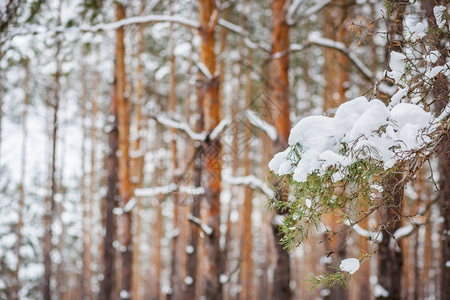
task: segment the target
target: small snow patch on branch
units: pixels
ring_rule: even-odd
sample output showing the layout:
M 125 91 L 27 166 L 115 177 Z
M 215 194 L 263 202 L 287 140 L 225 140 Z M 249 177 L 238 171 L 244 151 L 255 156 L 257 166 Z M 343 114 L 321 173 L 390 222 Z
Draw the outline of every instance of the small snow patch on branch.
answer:
M 339 268 L 343 271 L 353 274 L 359 269 L 360 265 L 360 263 L 358 259 L 354 258 L 347 258 L 349 259 L 344 259 L 341 263 Z
M 258 128 L 259 128 L 265 132 L 272 141 L 275 141 L 277 138 L 277 133 L 275 127 L 265 121 L 255 112 L 251 110 L 247 110 L 246 109 L 245 114 L 251 124 Z
M 202 220 L 196 217 L 191 214 L 188 215 L 188 220 L 199 226 L 206 235 L 211 236 L 213 232 L 213 228 L 212 228 L 203 222 L 202 221 Z

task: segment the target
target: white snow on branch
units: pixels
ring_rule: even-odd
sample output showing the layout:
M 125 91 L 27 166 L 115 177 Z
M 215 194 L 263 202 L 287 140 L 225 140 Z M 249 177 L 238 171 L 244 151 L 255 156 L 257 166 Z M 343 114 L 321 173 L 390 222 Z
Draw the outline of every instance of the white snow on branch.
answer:
M 188 220 L 194 223 L 199 226 L 204 233 L 209 236 L 211 236 L 213 232 L 213 228 L 212 228 L 203 222 L 202 221 L 202 220 L 196 217 L 191 214 L 188 214 Z
M 374 75 L 365 65 L 350 49 L 346 48 L 344 44 L 336 41 L 311 34 L 308 38 L 309 43 L 330 48 L 335 49 L 346 55 L 349 59 L 367 80 L 374 82 Z
M 415 227 L 413 224 L 409 224 L 402 227 L 401 227 L 394 232 L 393 237 L 396 239 L 400 239 L 409 235 L 412 233 Z
M 354 224 L 347 219 L 343 221 L 344 225 L 352 227 L 353 230 L 359 235 L 375 241 L 380 244 L 383 238 L 383 233 L 380 231 L 379 231 L 375 233 L 364 229 L 358 224 Z
M 199 24 L 195 21 L 187 19 L 183 17 L 174 15 L 148 15 L 146 16 L 139 16 L 126 18 L 116 22 L 99 24 L 92 26 L 81 26 L 79 30 L 86 32 L 106 31 L 118 29 L 118 28 L 129 25 L 144 24 L 160 22 L 167 22 L 176 23 L 190 28 L 197 29 L 199 28 Z
M 275 127 L 265 121 L 255 112 L 251 110 L 247 110 L 246 109 L 245 114 L 248 119 L 250 123 L 259 128 L 266 133 L 271 140 L 274 141 L 277 139 L 277 133 Z
M 389 295 L 389 293 L 384 287 L 377 283 L 374 288 L 374 295 L 376 298 L 381 297 L 387 298 Z
M 248 48 L 255 49 L 259 48 L 268 53 L 272 52 L 271 51 L 271 47 L 267 45 L 261 43 L 253 42 L 249 37 L 249 33 L 241 27 L 228 21 L 223 19 L 219 19 L 217 24 L 235 33 L 244 37 L 244 42 Z
M 331 166 L 336 166 L 339 170 L 339 174 L 345 176 L 346 168 L 359 159 L 369 158 L 381 162 L 386 170 L 391 168 L 398 162 L 408 160 L 412 152 L 421 149 L 426 153 L 433 141 L 430 134 L 436 127 L 436 123 L 431 113 L 427 112 L 420 106 L 408 103 L 401 103 L 391 108 L 386 107 L 384 103 L 376 99 L 369 101 L 364 97 L 358 97 L 341 105 L 333 118 L 322 116 L 310 116 L 299 121 L 292 129 L 289 138 L 289 147 L 285 150 L 276 154 L 269 164 L 269 168 L 279 175 L 293 174 L 293 180 L 300 182 L 305 182 L 310 174 L 316 171 L 321 175 Z M 353 155 L 342 155 L 342 144 L 347 145 Z
M 160 186 L 149 188 L 143 188 L 135 189 L 134 195 L 137 197 L 149 197 L 159 195 L 169 194 L 173 192 L 178 191 L 185 194 L 192 195 L 199 195 L 204 194 L 204 190 L 203 187 L 185 186 L 179 186 L 174 183 L 172 183 L 164 186 Z
M 433 11 L 436 21 L 436 23 L 440 29 L 445 25 L 446 21 L 443 17 L 446 10 L 446 6 L 440 5 L 439 6 L 435 6 L 433 9 Z
M 136 198 L 132 197 L 125 205 L 123 208 L 123 212 L 126 213 L 130 212 L 137 204 Z
M 272 189 L 263 181 L 259 179 L 253 175 L 251 175 L 240 177 L 235 177 L 228 175 L 224 175 L 223 177 L 223 181 L 230 184 L 235 185 L 244 185 L 249 186 L 254 189 L 258 189 L 268 196 L 269 197 L 273 197 L 274 193 Z
M 211 140 L 215 140 L 229 125 L 231 123 L 230 119 L 226 118 L 224 119 L 222 119 L 219 123 L 212 131 L 209 135 L 209 137 Z
M 359 269 L 360 265 L 360 263 L 358 259 L 356 258 L 347 258 L 349 259 L 344 259 L 341 263 L 339 268 L 343 271 L 348 273 L 353 274 Z
M 160 114 L 151 114 L 150 117 L 154 118 L 156 121 L 168 127 L 180 130 L 184 132 L 193 140 L 199 141 L 203 141 L 206 139 L 206 135 L 204 132 L 200 133 L 198 133 L 191 129 L 187 123 L 174 120 L 164 115 Z
M 201 62 L 195 62 L 196 65 L 198 69 L 207 79 L 212 80 L 214 78 L 209 69 Z
M 187 186 L 179 186 L 179 192 L 190 195 L 200 195 L 204 194 L 204 189 L 203 187 Z
M 48 28 L 40 27 L 33 27 L 33 29 L 25 29 L 19 28 L 13 29 L 11 35 L 12 37 L 20 35 L 52 34 L 59 33 L 68 33 L 73 34 L 77 32 L 85 33 L 90 32 L 112 31 L 125 26 L 134 25 L 164 22 L 169 22 L 179 24 L 194 29 L 198 29 L 199 25 L 197 22 L 180 16 L 160 15 L 148 15 L 146 16 L 138 16 L 126 18 L 119 21 L 108 23 L 102 23 L 94 25 L 82 25 L 78 27 L 73 27 L 57 26 L 48 31 Z
M 325 7 L 326 6 L 331 3 L 332 0 L 319 0 L 318 3 L 305 10 L 304 12 L 300 14 L 299 18 L 303 19 L 315 14 Z M 289 6 L 286 18 L 287 22 L 290 26 L 294 25 L 295 23 L 294 17 L 300 5 L 303 1 L 304 0 L 296 0 Z
M 165 186 L 161 186 L 149 188 L 143 188 L 135 189 L 134 194 L 137 197 L 148 197 L 163 194 L 168 194 L 177 190 L 178 188 L 177 184 L 172 183 L 170 184 Z

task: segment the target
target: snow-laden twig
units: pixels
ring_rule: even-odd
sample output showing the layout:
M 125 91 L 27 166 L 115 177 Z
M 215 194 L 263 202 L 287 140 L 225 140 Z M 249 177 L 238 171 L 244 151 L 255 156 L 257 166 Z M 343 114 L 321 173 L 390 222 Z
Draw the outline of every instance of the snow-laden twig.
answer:
M 210 140 L 214 140 L 228 127 L 231 122 L 230 119 L 226 118 L 224 119 L 222 119 L 219 123 L 212 131 L 209 135 Z
M 260 48 L 262 50 L 268 53 L 272 52 L 270 46 L 252 41 L 249 37 L 249 33 L 241 27 L 228 21 L 223 19 L 219 19 L 218 21 L 218 25 L 223 27 L 235 33 L 244 37 L 244 42 L 246 46 L 252 49 Z
M 203 187 L 187 186 L 181 186 L 174 184 L 176 183 L 172 183 L 167 185 L 148 188 L 143 188 L 135 189 L 134 194 L 137 197 L 149 197 L 159 195 L 163 195 L 178 191 L 185 194 L 190 195 L 201 195 L 205 193 Z
M 158 122 L 168 127 L 180 130 L 187 134 L 192 140 L 200 141 L 204 141 L 206 138 L 206 133 L 202 132 L 203 133 L 198 133 L 191 129 L 187 123 L 174 120 L 164 115 L 160 114 L 150 114 L 150 117 L 154 119 Z
M 318 3 L 305 10 L 303 13 L 302 12 L 298 18 L 299 19 L 303 19 L 308 18 L 318 12 L 326 6 L 331 3 L 332 0 L 319 0 Z M 289 8 L 287 13 L 286 20 L 289 26 L 291 26 L 295 25 L 296 21 L 295 22 L 294 17 L 302 1 L 303 0 L 295 0 L 291 5 Z
M 213 233 L 213 228 L 212 228 L 203 222 L 202 221 L 202 220 L 196 217 L 191 214 L 187 214 L 189 215 L 187 216 L 188 220 L 199 226 L 200 228 L 206 235 L 211 236 Z
M 373 83 L 375 82 L 374 75 L 365 65 L 350 49 L 346 48 L 344 44 L 333 40 L 321 37 L 311 36 L 308 38 L 308 42 L 315 45 L 322 46 L 330 48 L 337 50 L 346 55 L 349 59 L 367 80 Z
M 80 30 L 84 32 L 89 32 L 106 31 L 115 30 L 121 27 L 129 25 L 144 24 L 160 22 L 167 22 L 179 24 L 193 29 L 199 29 L 199 24 L 195 21 L 179 16 L 175 15 L 148 15 L 146 16 L 139 16 L 126 18 L 119 21 L 114 22 L 110 23 L 103 23 L 92 26 L 81 26 Z
M 123 212 L 126 213 L 130 212 L 135 206 L 136 208 L 137 203 L 136 198 L 132 197 L 125 205 L 123 208 Z
M 251 124 L 265 132 L 272 141 L 275 141 L 277 138 L 277 133 L 275 127 L 265 121 L 255 112 L 251 110 L 245 110 L 245 115 L 248 119 Z
M 352 227 L 353 230 L 359 235 L 366 238 L 376 241 L 377 243 L 381 243 L 381 242 L 383 238 L 383 234 L 381 231 L 377 232 L 372 232 L 364 229 L 358 224 L 352 223 L 347 219 L 342 223 L 347 226 Z
M 390 238 L 389 246 L 390 248 L 394 248 L 394 246 L 398 241 L 400 239 L 408 236 L 413 232 L 416 227 L 414 224 L 410 223 L 406 225 L 401 227 L 394 232 L 391 239 Z M 418 224 L 416 225 L 420 225 L 422 224 Z
M 165 186 L 161 186 L 149 188 L 141 188 L 135 189 L 134 194 L 137 197 L 147 197 L 164 194 L 168 194 L 173 192 L 177 190 L 178 188 L 177 184 L 172 183 L 170 184 Z
M 228 175 L 224 175 L 223 177 L 223 181 L 230 184 L 235 185 L 243 185 L 251 187 L 251 188 L 259 190 L 269 197 L 271 198 L 275 195 L 273 191 L 264 181 L 259 179 L 253 175 L 244 176 L 240 177 L 235 177 Z
M 214 78 L 209 69 L 201 62 L 194 62 L 198 69 L 208 80 L 212 80 Z
M 18 28 L 13 28 L 9 37 L 10 39 L 16 36 L 23 35 L 27 35 L 48 34 L 53 35 L 57 33 L 68 33 L 73 34 L 79 32 L 84 33 L 91 32 L 96 33 L 94 32 L 112 31 L 125 26 L 134 25 L 164 22 L 176 23 L 193 29 L 199 29 L 199 24 L 195 21 L 180 16 L 160 15 L 148 15 L 144 16 L 138 16 L 126 18 L 118 21 L 107 23 L 102 23 L 94 25 L 83 25 L 76 27 L 57 26 L 50 29 L 43 27 L 35 27 L 26 29 Z

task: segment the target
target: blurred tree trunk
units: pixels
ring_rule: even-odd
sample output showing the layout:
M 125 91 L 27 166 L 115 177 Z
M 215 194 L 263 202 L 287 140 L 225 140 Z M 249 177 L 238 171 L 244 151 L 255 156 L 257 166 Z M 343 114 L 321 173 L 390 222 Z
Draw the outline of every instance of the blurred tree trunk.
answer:
M 43 285 L 42 283 L 43 293 L 43 300 L 50 300 L 52 297 L 51 289 L 52 267 L 52 261 L 50 256 L 53 249 L 52 239 L 53 235 L 52 228 L 53 221 L 57 212 L 56 209 L 55 196 L 57 192 L 56 165 L 57 148 L 58 128 L 59 123 L 58 118 L 60 99 L 61 85 L 60 81 L 61 73 L 61 60 L 60 55 L 62 42 L 58 35 L 56 37 L 56 51 L 55 55 L 56 61 L 56 72 L 54 76 L 53 95 L 52 99 L 49 101 L 50 105 L 53 110 L 52 120 L 51 141 L 51 155 L 49 180 L 50 182 L 50 189 L 49 194 L 45 199 L 44 225 L 43 246 L 44 270 Z M 61 1 L 58 8 L 58 18 L 57 25 L 61 25 Z
M 449 138 L 450 132 L 449 131 L 439 146 L 438 152 L 439 174 L 439 199 L 438 201 L 441 214 L 443 218 L 443 222 L 441 234 L 441 259 L 440 263 L 441 269 L 440 295 L 441 299 L 450 299 L 450 268 L 448 264 L 450 260 L 450 227 L 450 181 L 447 179 L 450 178 L 450 143 Z M 435 50 L 439 51 L 440 55 L 434 66 L 441 66 L 445 65 L 448 54 L 448 46 L 444 43 L 445 39 L 444 32 L 438 31 L 438 27 L 435 19 L 433 10 L 436 5 L 447 5 L 449 1 L 443 0 L 434 1 L 430 0 L 424 0 L 423 5 L 425 9 L 425 14 L 428 20 L 430 34 L 427 37 L 431 50 Z M 432 91 L 433 96 L 435 100 L 435 110 L 440 113 L 449 102 L 449 89 L 448 78 L 441 72 L 435 77 L 435 84 Z M 435 35 L 430 33 L 435 31 Z
M 120 56 L 124 54 L 124 47 L 123 43 L 124 29 L 120 28 L 116 30 L 116 45 L 114 79 L 112 90 L 112 96 L 110 110 L 111 122 L 108 134 L 109 144 L 109 150 L 106 164 L 108 176 L 108 187 L 105 202 L 106 217 L 105 224 L 106 230 L 104 242 L 104 257 L 103 261 L 104 273 L 101 292 L 100 293 L 100 300 L 118 299 L 115 292 L 116 278 L 116 252 L 114 248 L 113 243 L 116 237 L 116 226 L 115 217 L 113 212 L 117 204 L 117 197 L 119 194 L 117 188 L 119 165 L 119 161 L 117 154 L 119 147 L 118 107 L 120 102 L 119 98 L 124 96 L 124 90 L 125 86 L 123 74 L 124 69 L 123 62 L 123 56 L 121 61 Z M 118 3 L 116 5 L 116 21 L 122 20 L 125 16 L 123 6 Z
M 81 68 L 81 77 L 82 91 L 81 102 L 82 124 L 82 134 L 81 157 L 81 175 L 80 190 L 82 210 L 83 230 L 83 235 L 82 239 L 83 243 L 82 262 L 83 263 L 81 279 L 81 294 L 83 299 L 93 299 L 93 296 L 91 286 L 91 279 L 92 275 L 91 268 L 92 261 L 91 246 L 91 238 L 90 231 L 92 230 L 89 216 L 92 209 L 89 205 L 87 198 L 87 191 L 86 182 L 87 178 L 86 169 L 86 150 L 87 128 L 86 124 L 87 122 L 87 111 L 86 107 L 88 89 L 86 76 L 87 72 L 85 63 L 83 61 Z M 87 54 L 87 45 L 83 45 L 83 59 L 85 59 Z
M 198 263 L 199 233 L 199 229 L 197 225 L 191 222 L 188 226 L 189 230 L 187 244 L 187 261 L 186 266 L 187 278 L 189 278 L 191 283 L 184 281 L 183 299 L 190 300 L 196 299 L 196 287 L 198 286 L 197 271 Z M 194 144 L 193 163 L 192 177 L 188 179 L 193 187 L 201 187 L 201 181 L 203 164 L 201 156 L 201 146 L 198 144 Z M 199 133 L 204 130 L 203 97 L 201 88 L 198 88 L 197 92 L 198 96 L 197 95 L 196 113 L 198 117 L 195 124 L 195 131 Z M 191 215 L 196 218 L 200 218 L 200 204 L 202 199 L 202 195 L 192 195 L 193 200 L 190 212 Z M 190 101 L 187 101 L 186 110 L 187 111 L 186 120 L 188 123 L 190 112 Z M 190 100 L 190 85 L 188 84 L 187 100 Z M 192 52 L 189 58 L 191 65 L 192 63 Z M 189 68 L 189 73 L 191 69 Z
M 135 188 L 143 188 L 144 172 L 145 157 L 144 146 L 142 142 L 143 132 L 143 118 L 142 109 L 144 105 L 144 100 L 143 93 L 144 89 L 143 82 L 143 67 L 142 54 L 144 50 L 144 42 L 143 25 L 139 25 L 138 30 L 138 44 L 136 57 L 137 59 L 137 67 L 136 74 L 137 78 L 136 87 L 135 121 L 136 131 L 136 136 L 133 147 L 135 153 L 135 157 L 132 161 L 132 177 Z M 134 216 L 136 223 L 136 232 L 134 241 L 133 264 L 133 271 L 132 294 L 135 299 L 143 299 L 143 291 L 141 287 L 142 277 L 141 258 L 142 226 L 142 217 L 143 205 L 141 197 L 136 197 L 137 207 Z M 146 1 L 142 0 L 141 2 L 140 15 L 143 15 L 145 9 Z
M 288 139 L 291 127 L 290 119 L 289 88 L 288 70 L 289 64 L 289 49 L 290 45 L 289 36 L 289 27 L 286 20 L 285 8 L 286 4 L 286 0 L 272 0 L 272 55 L 277 54 L 277 58 L 273 58 L 270 62 L 270 94 L 272 118 L 274 120 L 277 133 L 277 137 L 273 147 L 273 154 L 277 153 L 285 149 L 288 145 Z M 279 229 L 279 225 L 273 222 L 272 227 L 277 258 L 273 282 L 272 299 L 291 299 L 292 293 L 289 285 L 290 281 L 290 257 L 289 252 L 284 249 L 280 242 L 282 238 L 282 234 Z M 287 199 L 287 191 L 281 186 L 277 182 L 273 182 L 274 187 L 278 190 L 279 200 L 283 201 Z M 282 215 L 284 211 L 277 211 L 277 214 Z
M 29 60 L 25 58 L 24 63 L 25 72 L 24 87 L 24 99 L 22 117 L 22 132 L 23 140 L 22 138 L 21 159 L 20 176 L 19 193 L 17 233 L 16 255 L 17 259 L 14 277 L 12 299 L 19 299 L 21 286 L 19 275 L 22 259 L 20 249 L 23 243 L 23 231 L 22 233 L 24 222 L 25 196 L 26 166 L 27 168 L 27 157 L 26 153 L 27 149 L 27 142 L 28 134 L 27 121 L 29 105 L 30 89 L 29 85 L 30 79 Z
M 242 260 L 241 263 L 241 283 L 242 289 L 240 294 L 242 299 L 255 299 L 254 289 L 253 262 L 252 252 L 253 254 L 252 214 L 253 208 L 252 202 L 253 198 L 253 192 L 251 188 L 247 186 L 244 186 L 244 202 L 242 211 L 243 225 L 243 231 L 241 245 Z M 250 153 L 251 149 L 250 145 L 251 139 L 251 133 L 250 129 L 251 125 L 247 118 L 244 122 L 246 122 L 243 142 L 245 149 L 244 148 L 243 160 L 244 176 L 250 175 L 251 166 Z M 251 77 L 252 53 L 250 49 L 248 49 L 247 59 L 247 67 L 245 75 L 245 107 L 247 108 L 251 105 L 252 95 L 252 81 Z
M 97 198 L 96 193 L 97 183 L 96 185 L 97 175 L 96 169 L 97 167 L 96 157 L 97 141 L 97 128 L 96 126 L 98 109 L 99 87 L 99 79 L 100 75 L 98 71 L 94 71 L 93 87 L 93 91 L 91 111 L 91 120 L 90 137 L 91 141 L 90 162 L 91 169 L 90 173 L 89 186 L 89 193 L 88 206 L 89 208 L 87 216 L 87 221 L 90 228 L 95 225 L 94 214 L 95 206 L 94 208 L 95 199 Z M 87 233 L 88 237 L 87 238 L 92 245 L 92 239 L 93 233 L 90 229 Z M 96 277 L 98 273 L 96 273 L 90 276 Z
M 402 290 L 401 283 L 401 278 L 403 263 L 403 256 L 400 245 L 391 246 L 391 234 L 401 227 L 401 223 L 400 218 L 402 209 L 403 193 L 403 187 L 399 185 L 404 175 L 400 171 L 384 183 L 383 202 L 387 204 L 381 212 L 381 223 L 385 230 L 383 234 L 383 238 L 378 248 L 378 284 L 388 292 L 388 298 L 379 296 L 376 299 L 400 299 Z M 389 42 L 387 50 L 388 55 L 393 51 L 402 52 L 403 40 L 403 23 L 405 10 L 408 3 L 400 0 L 396 0 L 394 4 L 394 9 L 392 13 L 392 17 L 388 21 L 388 26 Z
M 125 96 L 126 88 L 125 61 L 124 27 L 117 30 L 116 41 L 116 66 L 117 70 L 116 77 L 116 90 L 119 133 L 119 143 L 118 147 L 120 155 L 119 158 L 119 182 L 120 206 L 122 210 L 120 217 L 120 229 L 119 234 L 121 242 L 121 283 L 120 298 L 125 299 L 131 298 L 132 268 L 132 250 L 133 246 L 132 239 L 132 208 L 127 205 L 133 195 L 133 189 L 130 178 L 130 158 L 129 154 L 130 142 L 130 115 L 131 113 L 129 99 Z M 116 19 L 119 20 L 125 18 L 125 8 L 122 3 L 116 1 Z
M 181 244 L 181 229 L 179 199 L 179 193 L 176 192 L 171 194 L 173 205 L 173 226 L 171 238 L 172 255 L 171 260 L 171 268 L 170 283 L 172 292 L 166 296 L 169 299 L 179 299 L 181 296 L 181 278 L 182 274 L 180 269 L 182 258 L 185 252 L 180 246 Z M 176 106 L 177 100 L 176 87 L 177 83 L 176 74 L 176 58 L 174 52 L 175 45 L 174 30 L 174 25 L 172 22 L 169 26 L 169 66 L 170 70 L 169 79 L 169 108 L 168 106 L 169 114 L 173 117 L 176 113 Z M 170 148 L 172 156 L 172 180 L 176 183 L 178 183 L 179 164 L 177 154 L 177 129 L 173 128 L 170 128 Z M 169 0 L 169 5 L 170 15 L 173 15 L 173 0 Z
M 222 298 L 222 284 L 220 283 L 221 265 L 221 251 L 219 243 L 220 237 L 220 204 L 221 182 L 221 172 L 222 166 L 220 154 L 221 154 L 221 144 L 219 139 L 206 141 L 203 149 L 203 153 L 205 168 L 205 214 L 206 224 L 212 229 L 212 233 L 206 236 L 205 244 L 206 264 L 204 279 L 203 296 L 212 300 Z M 219 12 L 216 7 L 216 2 L 213 0 L 200 0 L 198 8 L 199 10 L 200 35 L 201 39 L 200 52 L 200 61 L 206 68 L 212 77 L 207 76 L 201 72 L 199 74 L 199 80 L 202 92 L 198 95 L 202 98 L 201 102 L 203 106 L 204 120 L 204 130 L 209 133 L 219 124 L 220 112 L 219 93 L 219 82 L 216 74 L 216 66 L 215 43 L 214 32 L 218 17 Z
M 2 74 L 3 69 L 0 69 L 0 180 L 2 176 L 2 150 L 1 152 L 2 146 L 2 128 L 3 108 L 3 93 Z M 1 46 L 0 47 L 0 63 L 2 60 L 3 56 Z
M 325 79 L 324 98 L 324 107 L 323 109 L 326 114 L 333 114 L 335 109 L 347 100 L 345 94 L 349 80 L 350 74 L 349 70 L 350 62 L 346 56 L 332 48 L 324 47 L 322 51 L 325 60 L 322 71 Z M 348 47 L 349 39 L 345 26 L 345 21 L 348 17 L 350 10 L 350 0 L 334 0 L 324 11 L 324 19 L 325 21 L 323 25 L 324 37 L 344 44 Z M 335 253 L 338 261 L 345 259 L 346 253 L 346 241 L 347 237 L 345 231 L 331 238 L 331 233 L 325 233 L 325 241 L 324 245 L 327 253 Z M 330 290 L 330 294 L 323 299 L 332 300 L 348 299 L 348 290 L 339 285 L 334 285 Z M 325 215 L 324 223 L 331 232 L 338 231 L 339 227 L 338 221 L 340 217 L 334 214 Z M 326 268 L 328 272 L 332 272 L 335 268 L 331 263 L 327 263 Z

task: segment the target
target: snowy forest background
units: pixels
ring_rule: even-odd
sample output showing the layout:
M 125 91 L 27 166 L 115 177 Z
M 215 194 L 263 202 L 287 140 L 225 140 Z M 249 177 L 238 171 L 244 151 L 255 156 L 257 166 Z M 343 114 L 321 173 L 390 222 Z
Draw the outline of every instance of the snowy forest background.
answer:
M 450 151 L 448 142 L 450 61 L 449 54 L 449 3 L 445 0 L 319 0 L 195 0 L 0 0 L 0 299 L 442 299 L 450 299 Z

